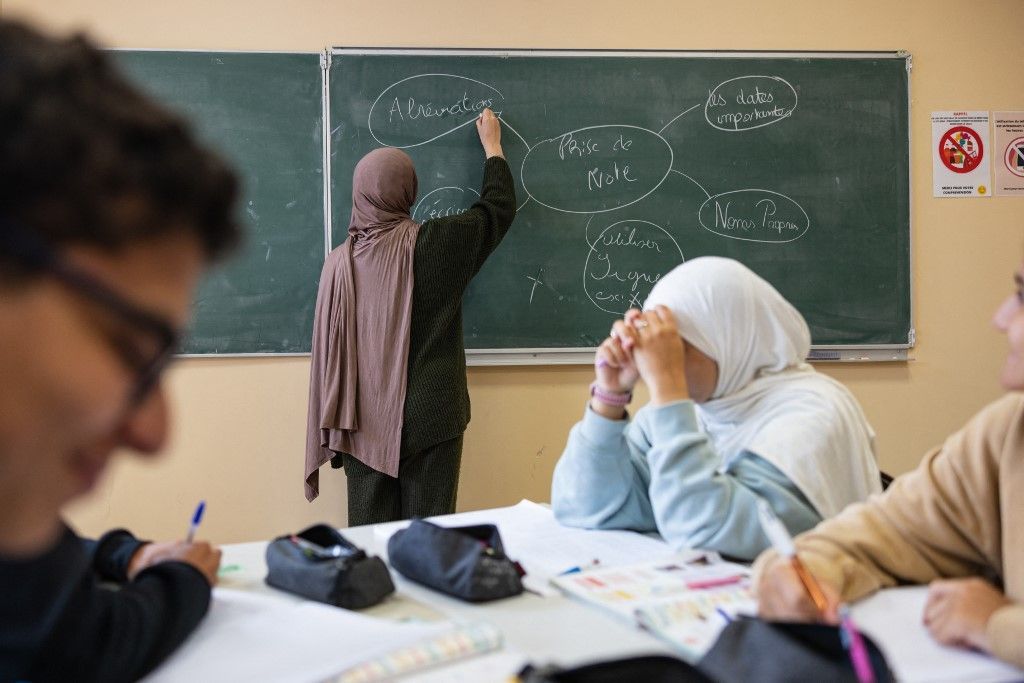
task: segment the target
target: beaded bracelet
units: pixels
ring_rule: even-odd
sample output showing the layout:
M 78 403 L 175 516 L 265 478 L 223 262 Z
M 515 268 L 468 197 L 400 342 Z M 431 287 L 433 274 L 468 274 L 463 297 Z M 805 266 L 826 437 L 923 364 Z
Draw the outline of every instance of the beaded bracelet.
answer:
M 590 388 L 590 395 L 603 403 L 612 406 L 627 406 L 631 401 L 633 396 L 631 392 L 612 392 L 606 391 L 599 387 L 596 381 L 591 383 Z

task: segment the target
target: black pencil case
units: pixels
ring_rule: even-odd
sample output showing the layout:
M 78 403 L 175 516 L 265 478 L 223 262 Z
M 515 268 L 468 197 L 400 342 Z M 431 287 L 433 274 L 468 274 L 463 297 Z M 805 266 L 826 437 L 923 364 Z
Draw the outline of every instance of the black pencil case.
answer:
M 316 524 L 294 535 L 281 536 L 271 541 L 266 550 L 266 561 L 268 568 L 266 583 L 273 587 L 317 601 L 348 609 L 360 609 L 377 604 L 395 590 L 388 568 L 381 558 L 367 554 L 342 536 L 336 529 L 324 524 Z
M 722 683 L 706 676 L 693 666 L 677 658 L 664 655 L 648 655 L 594 662 L 569 668 L 554 665 L 542 666 L 527 665 L 518 674 L 518 680 L 522 683 L 634 683 L 638 681 L 645 683 Z
M 461 599 L 472 602 L 481 602 L 519 595 L 523 590 L 521 578 L 523 573 L 519 565 L 506 556 L 497 527 L 492 524 L 461 527 L 443 527 L 421 520 L 413 520 L 409 527 L 395 533 L 388 541 L 389 560 L 392 567 L 411 580 Z
M 718 681 L 755 681 L 767 683 L 781 683 L 809 681 L 826 681 L 838 683 L 856 683 L 858 679 L 837 627 L 829 625 L 766 621 L 755 617 L 740 616 L 725 627 L 712 647 L 697 664 L 698 668 L 709 677 Z M 875 683 L 894 683 L 895 677 L 881 650 L 868 635 L 861 633 Z

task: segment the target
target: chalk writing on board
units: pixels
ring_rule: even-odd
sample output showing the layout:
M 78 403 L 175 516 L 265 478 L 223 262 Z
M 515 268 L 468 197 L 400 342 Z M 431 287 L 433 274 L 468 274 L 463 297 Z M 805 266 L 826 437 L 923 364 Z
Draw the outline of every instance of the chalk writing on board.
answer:
M 729 133 L 754 130 L 792 117 L 798 101 L 797 89 L 781 76 L 740 75 L 707 88 L 707 98 L 675 115 L 658 131 L 632 124 L 605 124 L 566 129 L 551 137 L 523 134 L 510 123 L 517 102 L 485 82 L 464 75 L 431 73 L 407 77 L 384 88 L 373 103 L 368 116 L 369 132 L 379 144 L 405 148 L 428 144 L 472 123 L 486 106 L 496 110 L 502 123 L 522 143 L 526 151 L 519 168 L 519 179 L 526 196 L 519 209 L 530 201 L 557 213 L 589 215 L 581 245 L 586 251 L 582 278 L 585 295 L 598 309 L 616 315 L 642 305 L 655 282 L 685 259 L 677 238 L 655 222 L 631 218 L 609 221 L 594 238 L 587 232 L 594 217 L 636 205 L 660 189 L 672 172 L 694 184 L 707 197 L 697 210 L 697 222 L 707 231 L 728 239 L 781 244 L 799 239 L 811 228 L 807 212 L 792 198 L 768 189 L 737 189 L 711 194 L 700 181 L 699 174 L 682 163 L 663 133 L 671 126 L 680 126 L 685 115 L 703 106 L 706 124 Z M 420 222 L 465 212 L 480 194 L 471 188 L 444 185 L 428 191 L 413 208 L 413 219 Z M 529 304 L 533 304 L 543 269 L 524 274 L 529 284 Z
M 421 223 L 431 219 L 463 214 L 480 194 L 477 190 L 470 188 L 463 188 L 452 186 L 438 187 L 424 195 L 414 206 L 411 214 L 414 221 Z
M 520 176 L 523 187 L 533 201 L 555 211 L 584 214 L 612 211 L 636 203 L 656 190 L 665 180 L 672 168 L 674 153 L 668 142 L 657 132 L 633 125 L 607 124 L 568 131 L 541 141 L 530 148 L 522 164 Z
M 722 236 L 741 240 L 768 243 L 786 243 L 800 238 L 809 229 L 809 219 L 803 208 L 792 199 L 779 193 L 761 189 L 742 189 L 722 193 L 711 197 L 702 204 L 698 212 L 701 225 L 709 231 Z
M 709 91 L 705 106 L 705 117 L 708 123 L 717 129 L 731 132 L 755 129 L 776 123 L 790 116 L 796 108 L 798 100 L 796 89 L 784 79 L 776 76 L 751 75 L 728 79 Z
M 589 245 L 583 276 L 584 289 L 588 297 L 599 309 L 618 315 L 632 307 L 640 307 L 655 283 L 666 273 L 685 259 L 676 240 L 663 228 L 650 221 L 629 219 L 613 223 L 604 228 Z
M 371 135 L 380 145 L 402 148 L 409 148 L 429 143 L 475 121 L 480 112 L 487 107 L 499 112 L 505 99 L 497 89 L 481 81 L 460 75 L 431 73 L 412 76 L 393 83 L 383 90 L 371 106 L 368 117 L 368 128 Z

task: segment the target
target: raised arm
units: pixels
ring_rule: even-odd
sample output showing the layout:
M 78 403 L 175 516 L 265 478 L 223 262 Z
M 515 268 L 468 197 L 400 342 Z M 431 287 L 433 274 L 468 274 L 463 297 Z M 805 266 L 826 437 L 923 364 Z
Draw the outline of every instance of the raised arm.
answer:
M 595 377 L 589 402 L 582 421 L 571 430 L 566 448 L 556 466 L 552 484 L 552 506 L 558 520 L 570 526 L 600 529 L 628 529 L 647 532 L 657 530 L 647 491 L 649 476 L 643 454 L 644 444 L 630 444 L 626 408 L 638 376 L 626 349 L 633 332 L 621 321 L 616 321 L 610 335 L 599 347 L 595 355 Z
M 476 122 L 478 133 L 485 156 L 482 184 L 479 197 L 469 209 L 460 214 L 429 220 L 422 225 L 417 245 L 417 258 L 427 262 L 440 269 L 453 292 L 461 293 L 508 232 L 516 213 L 515 183 L 510 169 L 504 158 L 500 140 L 500 122 L 490 109 L 485 109 Z

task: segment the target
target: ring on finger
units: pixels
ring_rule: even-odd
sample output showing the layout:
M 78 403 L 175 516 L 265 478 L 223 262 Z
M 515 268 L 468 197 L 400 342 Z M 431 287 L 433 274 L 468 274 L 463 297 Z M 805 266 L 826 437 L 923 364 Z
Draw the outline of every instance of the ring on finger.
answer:
M 641 330 L 646 328 L 650 325 L 646 320 L 638 320 L 634 323 L 634 327 Z

